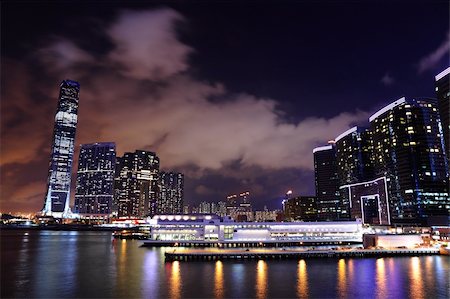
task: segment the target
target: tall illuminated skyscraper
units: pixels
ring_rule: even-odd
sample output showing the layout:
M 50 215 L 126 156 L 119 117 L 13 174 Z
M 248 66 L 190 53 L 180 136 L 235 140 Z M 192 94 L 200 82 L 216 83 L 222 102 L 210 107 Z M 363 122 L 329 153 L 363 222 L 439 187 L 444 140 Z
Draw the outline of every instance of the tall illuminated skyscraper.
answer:
M 183 209 L 184 180 L 184 176 L 182 173 L 170 172 L 160 172 L 160 187 L 159 185 L 160 194 L 157 205 L 157 210 L 159 214 L 181 214 Z
M 446 151 L 447 161 L 450 161 L 450 120 L 449 122 L 450 114 L 450 67 L 449 67 L 440 73 L 435 77 L 436 93 L 437 96 L 440 115 L 444 137 Z
M 123 157 L 117 157 L 116 162 L 114 196 L 114 210 L 118 212 L 118 216 L 129 217 L 143 217 L 156 214 L 157 202 L 159 195 L 159 159 L 154 152 L 138 150 L 133 153 L 125 153 Z
M 115 143 L 109 142 L 85 144 L 81 146 L 78 163 L 75 200 L 75 212 L 86 214 L 110 214 L 112 210 L 116 156 Z
M 59 100 L 55 117 L 55 123 L 53 133 L 53 138 L 49 168 L 47 191 L 42 213 L 46 215 L 51 215 L 57 217 L 63 217 L 70 211 L 69 204 L 70 199 L 71 177 L 74 149 L 74 143 L 76 131 L 78 107 L 80 86 L 79 83 L 71 80 L 63 80 L 60 86 Z
M 343 204 L 341 202 L 339 195 L 339 187 L 337 167 L 336 156 L 336 150 L 333 142 L 330 145 L 313 148 L 315 176 L 316 196 L 317 202 L 318 218 L 322 220 L 336 220 L 348 217 L 342 212 L 347 212 L 342 209 Z
M 448 172 L 448 165 L 445 158 L 443 134 L 436 100 L 430 99 L 407 99 L 403 97 L 381 109 L 369 118 L 372 133 L 375 177 L 386 177 L 390 205 L 393 222 L 419 222 L 426 218 L 430 226 L 438 216 L 445 220 L 448 215 L 450 204 L 447 182 Z

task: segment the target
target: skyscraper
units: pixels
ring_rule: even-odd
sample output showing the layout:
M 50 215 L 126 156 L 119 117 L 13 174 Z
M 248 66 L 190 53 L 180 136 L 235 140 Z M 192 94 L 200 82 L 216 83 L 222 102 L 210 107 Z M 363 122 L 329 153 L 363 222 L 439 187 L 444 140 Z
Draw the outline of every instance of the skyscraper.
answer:
M 181 214 L 183 211 L 184 182 L 184 176 L 182 173 L 170 172 L 160 172 L 160 179 L 159 183 L 160 195 L 157 204 L 157 210 L 159 214 Z
M 110 214 L 112 210 L 114 183 L 114 179 L 116 156 L 115 143 L 102 143 L 84 144 L 81 146 L 78 163 L 75 202 L 75 212 L 79 213 L 102 214 Z
M 123 157 L 117 157 L 116 164 L 114 191 L 114 210 L 117 210 L 118 216 L 131 217 L 142 217 L 156 214 L 157 202 L 159 195 L 159 159 L 154 152 L 138 150 L 133 153 L 125 153 Z
M 335 138 L 335 142 L 337 165 L 337 171 L 339 182 L 339 186 L 356 183 L 373 178 L 373 163 L 371 158 L 372 148 L 372 139 L 370 130 L 356 127 L 353 127 Z
M 441 121 L 444 137 L 446 152 L 447 161 L 450 161 L 450 140 L 449 142 L 450 134 L 450 123 L 449 119 L 450 115 L 450 108 L 449 104 L 450 92 L 449 88 L 450 82 L 450 66 L 435 77 L 436 83 L 435 81 L 436 87 L 436 92 Z
M 69 205 L 70 199 L 71 177 L 74 149 L 74 143 L 76 131 L 78 107 L 80 86 L 78 82 L 67 80 L 63 80 L 60 86 L 59 100 L 55 117 L 55 121 L 53 133 L 53 137 L 49 167 L 46 196 L 42 213 L 46 215 L 52 215 L 58 217 L 64 217 L 70 210 Z
M 337 170 L 336 156 L 334 144 L 328 144 L 330 145 L 319 147 L 313 149 L 314 161 L 315 178 L 318 218 L 324 220 L 335 220 L 342 218 L 341 211 L 341 205 L 339 194 L 339 184 Z
M 388 194 L 393 222 L 417 222 L 427 218 L 431 220 L 431 216 L 448 215 L 450 204 L 447 185 L 448 165 L 444 155 L 443 136 L 436 100 L 430 99 L 407 99 L 403 97 L 381 109 L 369 118 L 372 133 L 375 177 L 386 177 L 388 188 Z

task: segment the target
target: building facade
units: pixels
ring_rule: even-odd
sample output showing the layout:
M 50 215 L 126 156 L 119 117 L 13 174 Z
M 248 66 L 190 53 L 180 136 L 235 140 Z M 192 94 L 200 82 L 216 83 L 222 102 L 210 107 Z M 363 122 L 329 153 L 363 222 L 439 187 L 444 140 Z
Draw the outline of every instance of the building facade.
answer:
M 46 197 L 45 198 L 42 213 L 46 215 L 52 215 L 58 217 L 62 217 L 71 211 L 69 206 L 70 198 L 71 178 L 74 150 L 74 145 L 76 130 L 80 87 L 79 83 L 71 80 L 64 80 L 60 85 L 59 99 L 55 119 L 53 134 L 53 138 L 49 166 Z
M 448 215 L 450 206 L 447 182 L 448 172 L 448 165 L 445 158 L 442 129 L 436 101 L 432 99 L 410 99 L 402 98 L 381 109 L 369 118 L 373 141 L 373 156 L 375 177 L 386 177 L 391 214 L 393 222 L 416 222 L 433 216 Z
M 116 159 L 116 148 L 115 143 L 109 142 L 105 143 L 101 143 L 85 144 L 81 145 L 78 163 L 76 186 L 75 201 L 74 209 L 76 213 L 85 214 L 108 214 L 112 213 L 112 207 L 114 192 L 114 179 Z
M 117 157 L 116 162 L 114 196 L 114 210 L 116 210 L 119 217 L 143 217 L 149 215 L 153 215 L 157 213 L 157 203 L 159 195 L 159 159 L 154 152 L 138 150 L 133 153 L 125 153 L 123 157 Z
M 285 242 L 314 243 L 337 244 L 357 242 L 362 243 L 362 226 L 361 221 L 317 222 L 235 222 L 228 218 L 221 218 L 215 215 L 157 215 L 148 221 L 148 227 L 150 235 L 150 240 L 144 242 L 154 243 L 172 241 L 180 243 L 196 241 L 219 242 L 223 245 L 227 243 L 240 242 Z
M 336 155 L 334 144 L 328 144 L 330 145 L 315 148 L 313 151 L 314 159 L 315 183 L 316 188 L 317 208 L 318 218 L 322 220 L 326 220 L 330 221 L 337 220 L 341 218 L 349 218 L 344 214 L 342 212 L 342 205 L 339 194 L 339 183 L 337 170 Z
M 157 205 L 157 209 L 159 214 L 179 214 L 183 213 L 184 182 L 184 176 L 182 173 L 170 172 L 160 172 L 159 179 L 159 188 L 160 194 Z
M 383 177 L 378 179 L 345 185 L 340 187 L 341 191 L 341 196 L 348 199 L 350 214 L 352 219 L 361 219 L 363 224 L 380 225 L 391 225 L 389 206 L 389 201 L 386 178 Z
M 449 140 L 450 136 L 450 107 L 449 103 L 450 95 L 450 91 L 449 87 L 450 83 L 450 67 L 440 73 L 435 77 L 436 93 L 440 115 L 445 144 L 447 161 L 450 161 L 450 144 Z
M 314 196 L 298 196 L 289 199 L 284 202 L 284 213 L 286 221 L 300 221 L 298 220 L 307 221 L 318 221 L 317 204 L 316 205 L 317 198 Z

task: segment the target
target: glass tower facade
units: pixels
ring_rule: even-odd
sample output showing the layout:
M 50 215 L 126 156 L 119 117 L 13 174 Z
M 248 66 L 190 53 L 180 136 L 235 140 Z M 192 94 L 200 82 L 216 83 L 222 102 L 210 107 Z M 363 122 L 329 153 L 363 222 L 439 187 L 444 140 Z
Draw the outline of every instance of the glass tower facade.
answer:
M 317 217 L 322 220 L 337 220 L 343 218 L 347 218 L 348 216 L 346 211 L 342 209 L 343 204 L 341 202 L 339 194 L 339 183 L 337 171 L 336 154 L 334 143 L 326 146 L 318 147 L 313 150 L 314 160 L 316 194 L 317 206 Z
M 181 214 L 183 211 L 184 182 L 184 176 L 182 173 L 170 172 L 160 172 L 160 196 L 158 200 L 157 209 L 159 214 Z
M 449 67 L 435 77 L 436 81 L 436 94 L 437 96 L 440 115 L 444 136 L 445 145 L 446 151 L 446 157 L 448 162 L 450 159 L 450 140 L 449 142 L 450 134 L 450 108 L 449 104 L 450 100 L 450 92 L 449 88 L 450 82 L 450 67 Z
M 448 170 L 448 165 L 445 157 L 443 135 L 436 99 L 409 99 L 401 98 L 380 110 L 369 118 L 373 141 L 373 157 L 375 173 L 377 177 L 385 176 L 387 181 L 391 215 L 393 222 L 412 222 L 432 216 L 447 215 L 450 205 L 447 182 Z
M 78 165 L 76 186 L 75 203 L 75 212 L 79 213 L 98 214 L 110 214 L 112 210 L 114 179 L 116 156 L 116 148 L 115 143 L 105 143 L 83 144 L 80 150 Z
M 116 210 L 119 217 L 143 217 L 156 214 L 157 210 L 157 203 L 159 195 L 159 167 L 160 163 L 159 159 L 154 152 L 144 151 L 139 150 L 132 153 L 125 153 L 123 157 L 117 157 L 116 162 L 114 189 L 114 210 Z
M 371 154 L 373 146 L 372 141 L 371 130 L 354 127 L 335 138 L 335 142 L 337 165 L 339 182 L 339 186 L 356 183 L 373 178 L 373 162 L 371 158 Z
M 76 131 L 80 86 L 78 82 L 67 80 L 63 80 L 60 86 L 59 100 L 55 117 L 55 121 L 53 133 L 53 138 L 49 168 L 46 196 L 42 212 L 46 215 L 63 216 L 70 211 L 69 205 L 70 199 L 71 177 L 74 149 L 74 143 Z

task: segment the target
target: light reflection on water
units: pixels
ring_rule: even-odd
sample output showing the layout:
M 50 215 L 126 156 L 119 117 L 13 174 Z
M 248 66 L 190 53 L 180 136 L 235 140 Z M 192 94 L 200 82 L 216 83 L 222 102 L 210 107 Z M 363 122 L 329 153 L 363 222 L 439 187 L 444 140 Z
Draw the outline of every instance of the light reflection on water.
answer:
M 215 264 L 214 286 L 215 292 L 215 298 L 216 298 L 220 299 L 224 297 L 224 287 L 223 268 L 223 262 L 221 261 L 216 261 Z
M 410 278 L 410 282 L 411 286 L 410 291 L 410 296 L 414 298 L 424 298 L 424 294 L 423 281 L 421 265 L 421 259 L 418 257 L 411 257 L 410 260 L 410 272 L 409 270 Z
M 267 292 L 268 283 L 267 282 L 267 263 L 263 260 L 259 260 L 257 263 L 256 272 L 257 270 L 256 289 L 256 297 L 262 299 L 262 298 L 266 298 Z
M 278 297 L 301 298 L 423 298 L 447 298 L 450 285 L 448 258 L 443 256 L 413 257 L 368 259 L 325 259 L 270 261 L 248 261 L 164 262 L 164 250 L 174 250 L 170 248 L 139 248 L 140 242 L 129 240 L 112 240 L 110 232 L 60 232 L 30 231 L 26 236 L 22 230 L 1 233 L 1 297 L 65 297 L 86 298 L 90 297 L 139 298 L 190 298 L 197 297 L 222 299 L 231 297 L 260 298 Z
M 297 297 L 302 298 L 308 298 L 308 285 L 307 266 L 305 260 L 301 259 L 298 263 L 298 267 L 297 288 Z

